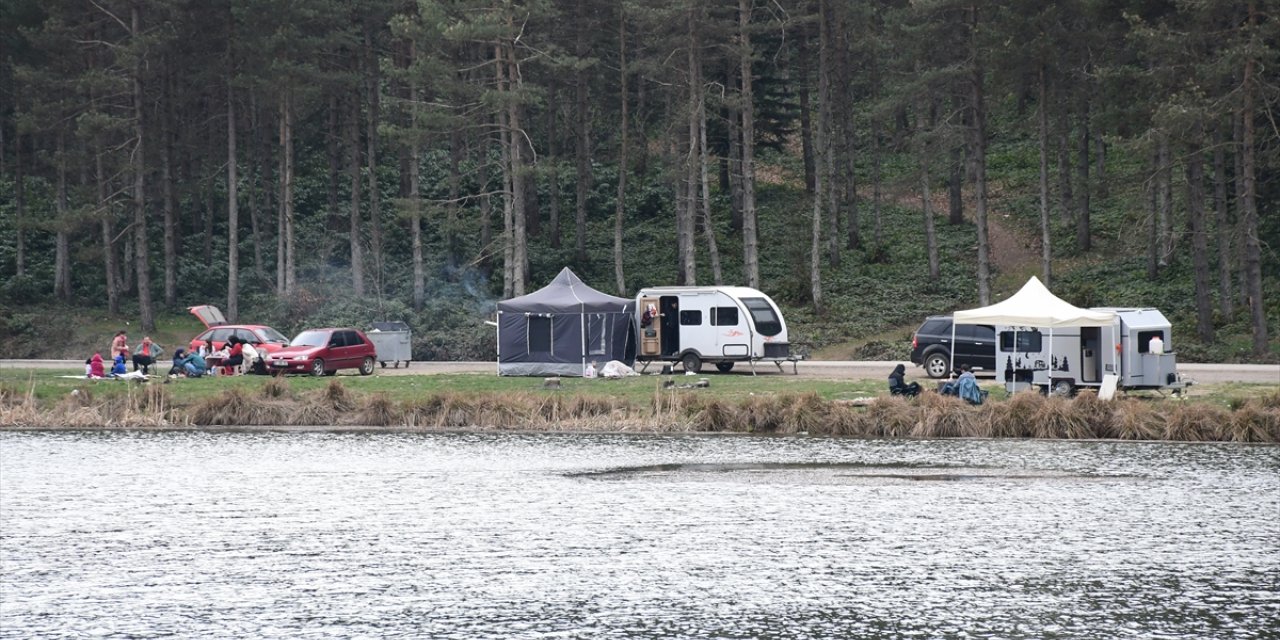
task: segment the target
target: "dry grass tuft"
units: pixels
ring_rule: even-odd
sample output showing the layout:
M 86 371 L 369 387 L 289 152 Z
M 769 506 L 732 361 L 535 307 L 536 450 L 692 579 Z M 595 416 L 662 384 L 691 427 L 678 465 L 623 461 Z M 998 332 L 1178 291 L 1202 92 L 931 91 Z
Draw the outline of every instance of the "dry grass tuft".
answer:
M 1036 419 L 1047 399 L 1036 391 L 1024 391 L 1016 394 L 1006 402 L 994 404 L 990 416 L 990 436 L 1000 438 L 1023 438 L 1032 436 L 1032 429 Z
M 1176 407 L 1166 415 L 1161 439 L 1173 441 L 1204 441 L 1217 439 L 1224 426 L 1230 421 L 1230 416 L 1222 409 L 1206 404 L 1183 403 Z
M 321 401 L 334 411 L 343 412 L 351 411 L 356 408 L 357 404 L 355 399 L 349 390 L 343 385 L 341 381 L 335 378 L 331 380 L 321 392 Z
M 1252 442 L 1256 443 L 1277 442 L 1280 437 L 1280 410 L 1266 408 L 1262 403 L 1248 402 L 1240 409 L 1231 413 L 1227 422 L 1223 424 L 1218 434 L 1220 439 L 1237 442 Z
M 864 417 L 864 433 L 869 436 L 878 437 L 904 437 L 909 436 L 917 420 L 915 408 L 906 400 L 897 396 L 886 396 L 875 399 L 867 408 Z
M 355 416 L 355 423 L 360 425 L 373 426 L 392 426 L 404 423 L 403 411 L 385 393 L 376 393 L 367 398 Z
M 1112 416 L 1110 437 L 1125 440 L 1155 440 L 1161 437 L 1164 422 L 1164 418 L 1151 407 L 1148 402 L 1138 399 L 1119 399 L 1114 401 Z
M 1031 425 L 1031 436 L 1035 438 L 1056 439 L 1089 439 L 1097 436 L 1084 413 L 1074 410 L 1073 401 L 1060 397 L 1050 397 L 1045 399 L 1033 419 Z
M 1260 408 L 1268 410 L 1280 410 L 1280 388 L 1278 388 L 1260 396 L 1256 399 L 1259 404 Z
M 1113 422 L 1114 402 L 1099 400 L 1094 390 L 1083 390 L 1072 402 L 1072 410 L 1086 422 L 1097 437 L 1116 438 Z
M 286 398 L 292 396 L 292 391 L 287 378 L 282 375 L 271 377 L 262 387 L 260 392 L 263 397 L 268 398 Z
M 828 403 L 815 393 L 809 392 L 793 396 L 785 396 L 779 399 L 786 405 L 783 420 L 783 431 L 787 433 L 818 433 L 828 429 L 829 419 Z
M 172 399 L 171 394 L 168 388 L 162 385 L 154 384 L 149 384 L 144 386 L 142 391 L 139 395 L 137 408 L 141 411 L 148 411 L 163 414 L 167 413 L 172 407 Z
M 692 424 L 696 430 L 713 432 L 732 431 L 740 426 L 740 413 L 737 407 L 719 399 L 709 398 L 702 403 L 699 412 L 692 418 Z
M 256 412 L 249 398 L 239 388 L 231 388 L 216 396 L 205 398 L 195 403 L 188 411 L 188 416 L 193 424 L 204 426 L 229 426 L 258 425 Z
M 772 395 L 752 396 L 742 407 L 742 423 L 747 432 L 774 433 L 780 432 L 786 428 L 789 403 L 783 398 Z
M 931 393 L 926 393 L 918 398 L 916 404 L 919 417 L 911 432 L 912 437 L 921 438 L 946 438 L 969 437 L 976 435 L 977 430 L 974 426 L 975 413 L 965 401 L 955 397 Z

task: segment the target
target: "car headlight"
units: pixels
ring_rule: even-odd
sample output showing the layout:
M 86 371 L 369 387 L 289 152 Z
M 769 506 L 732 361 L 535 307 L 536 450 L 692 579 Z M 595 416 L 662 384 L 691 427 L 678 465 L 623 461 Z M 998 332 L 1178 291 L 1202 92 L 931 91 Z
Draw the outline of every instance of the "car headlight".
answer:
M 292 360 L 297 361 L 301 361 L 306 359 L 306 356 L 298 355 L 292 357 Z

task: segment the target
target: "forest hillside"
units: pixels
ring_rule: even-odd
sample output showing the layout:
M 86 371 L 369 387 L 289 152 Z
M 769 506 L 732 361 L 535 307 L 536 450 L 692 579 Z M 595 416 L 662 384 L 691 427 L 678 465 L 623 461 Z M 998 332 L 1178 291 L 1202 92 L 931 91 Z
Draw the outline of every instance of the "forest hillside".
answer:
M 405 320 L 413 326 L 416 359 L 493 359 L 493 304 L 537 289 L 567 265 L 601 291 L 628 296 L 644 285 L 722 283 L 758 287 L 782 304 L 794 340 L 820 358 L 902 358 L 922 317 L 998 301 L 1035 274 L 1066 300 L 1081 306 L 1155 305 L 1174 322 L 1174 346 L 1187 361 L 1278 361 L 1280 312 L 1280 84 L 1280 23 L 1273 2 L 1121 1 L 1035 3 L 634 0 L 367 0 L 360 2 L 264 0 L 0 0 L 0 357 L 84 357 L 122 327 L 169 344 L 186 342 L 200 327 L 185 307 L 211 302 L 236 321 L 270 324 L 288 335 L 304 327 Z

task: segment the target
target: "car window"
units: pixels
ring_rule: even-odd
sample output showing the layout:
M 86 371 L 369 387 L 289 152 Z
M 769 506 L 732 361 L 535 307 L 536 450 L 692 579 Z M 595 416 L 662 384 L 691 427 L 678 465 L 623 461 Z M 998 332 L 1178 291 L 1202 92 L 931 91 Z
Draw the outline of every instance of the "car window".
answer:
M 289 341 L 287 337 L 270 327 L 262 327 L 256 330 L 257 335 L 261 338 L 261 342 L 267 342 L 287 344 Z
M 234 330 L 225 328 L 217 328 L 219 329 L 214 329 L 206 339 L 206 341 L 211 340 L 215 342 L 225 342 L 232 334 Z
M 966 340 L 972 338 L 973 334 L 973 329 L 972 325 L 957 324 L 953 325 L 955 338 L 959 340 L 961 339 Z
M 253 343 L 258 342 L 257 336 L 251 331 L 247 329 L 238 329 L 234 331 L 234 335 L 242 342 L 248 342 Z
M 932 319 L 926 321 L 921 327 L 918 332 L 919 334 L 930 335 L 937 335 L 950 334 L 950 322 L 945 319 Z
M 211 336 L 214 331 L 212 328 L 203 332 L 196 337 L 193 341 L 200 342 L 206 342 L 210 340 Z
M 973 325 L 972 327 L 974 336 L 976 340 L 991 342 L 994 342 L 995 338 L 995 334 L 994 327 L 987 325 Z
M 291 346 L 307 346 L 318 347 L 327 346 L 329 339 L 329 332 L 325 331 L 305 331 L 297 335 L 290 343 Z
M 343 331 L 344 346 L 361 346 L 363 342 L 355 331 Z

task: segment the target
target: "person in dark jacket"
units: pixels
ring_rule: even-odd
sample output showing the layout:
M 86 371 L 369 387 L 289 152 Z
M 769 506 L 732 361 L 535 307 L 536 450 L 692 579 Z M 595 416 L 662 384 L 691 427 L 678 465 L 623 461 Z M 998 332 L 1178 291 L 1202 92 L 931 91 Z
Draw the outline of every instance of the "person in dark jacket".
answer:
M 921 389 L 918 382 L 913 382 L 908 385 L 904 381 L 905 371 L 905 366 L 899 363 L 888 377 L 889 387 L 891 395 L 899 395 L 909 397 L 914 397 L 919 395 Z

